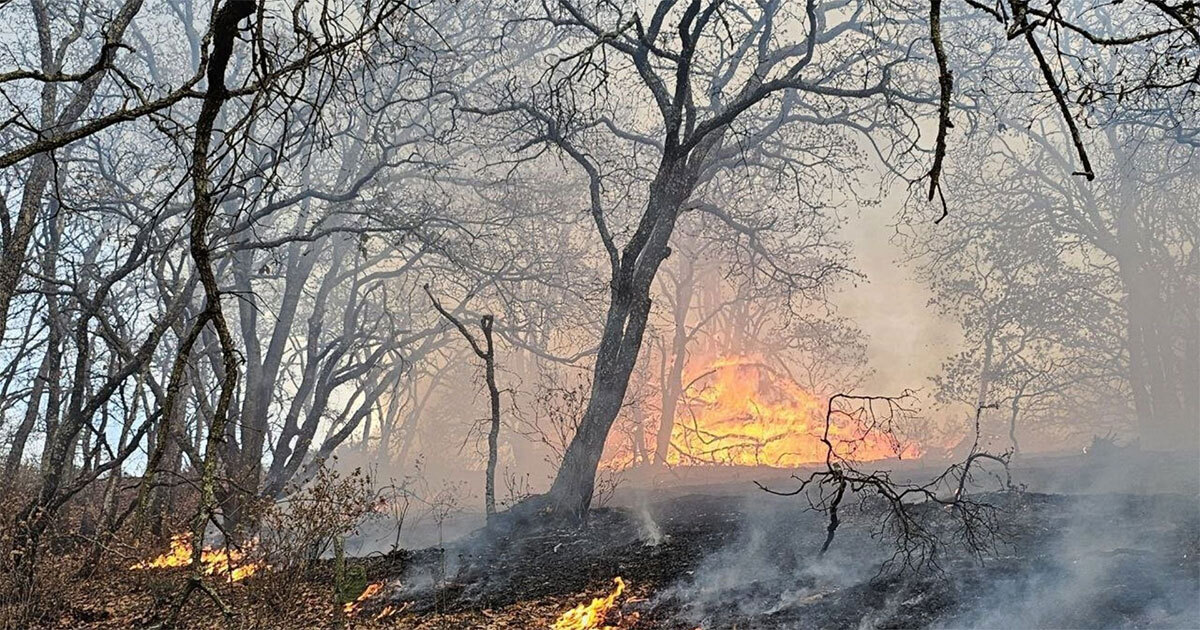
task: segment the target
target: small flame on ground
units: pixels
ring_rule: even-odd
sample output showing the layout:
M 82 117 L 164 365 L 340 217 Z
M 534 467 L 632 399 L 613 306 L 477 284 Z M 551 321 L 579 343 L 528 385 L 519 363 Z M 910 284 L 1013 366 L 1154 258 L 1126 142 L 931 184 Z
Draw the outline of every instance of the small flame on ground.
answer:
M 603 625 L 609 612 L 613 609 L 617 599 L 621 596 L 627 586 L 624 580 L 619 576 L 614 579 L 616 586 L 612 593 L 604 597 L 596 598 L 589 604 L 581 604 L 561 615 L 553 626 L 553 630 L 607 630 L 614 627 Z
M 232 583 L 249 577 L 255 573 L 263 566 L 259 563 L 244 563 L 245 554 L 235 549 L 222 549 L 204 548 L 201 553 L 201 562 L 204 574 L 227 576 Z M 137 570 L 190 566 L 192 560 L 192 546 L 189 534 L 178 534 L 171 538 L 169 551 L 153 559 L 131 565 L 130 569 Z
M 362 603 L 369 599 L 381 591 L 383 587 L 383 582 L 374 582 L 367 585 L 363 591 L 354 601 L 344 604 L 343 611 L 347 616 L 355 614 L 360 608 Z M 391 609 L 389 605 L 385 610 Z M 384 616 L 381 612 L 380 618 Z

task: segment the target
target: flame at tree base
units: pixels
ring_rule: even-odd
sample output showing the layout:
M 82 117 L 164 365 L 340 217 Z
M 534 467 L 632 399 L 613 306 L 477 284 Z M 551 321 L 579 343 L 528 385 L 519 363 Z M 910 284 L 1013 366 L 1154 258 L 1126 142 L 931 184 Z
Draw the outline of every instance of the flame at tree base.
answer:
M 590 604 L 581 604 L 561 615 L 553 626 L 553 630 L 612 630 L 614 626 L 603 625 L 608 615 L 614 607 L 618 598 L 623 594 L 626 588 L 626 584 L 622 578 L 618 576 L 614 580 L 616 587 L 608 596 L 593 599 Z
M 245 554 L 235 549 L 222 549 L 204 548 L 201 553 L 202 570 L 205 575 L 214 575 L 225 576 L 232 582 L 240 581 L 253 575 L 263 566 L 259 563 L 245 562 Z M 138 570 L 191 566 L 193 549 L 189 534 L 177 534 L 170 539 L 170 550 L 153 559 L 131 565 L 129 569 Z

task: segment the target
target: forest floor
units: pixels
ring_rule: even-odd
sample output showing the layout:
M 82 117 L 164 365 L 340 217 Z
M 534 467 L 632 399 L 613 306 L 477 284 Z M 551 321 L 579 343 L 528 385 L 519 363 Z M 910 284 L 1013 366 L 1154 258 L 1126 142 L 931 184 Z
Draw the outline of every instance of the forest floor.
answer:
M 830 552 L 817 557 L 827 521 L 800 497 L 773 497 L 740 482 L 626 493 L 621 507 L 594 509 L 586 525 L 505 533 L 478 532 L 437 548 L 370 556 L 353 562 L 379 590 L 348 614 L 333 602 L 328 573 L 299 583 L 268 572 L 219 589 L 236 614 L 229 622 L 200 594 L 184 614 L 182 627 L 289 628 L 549 628 L 562 612 L 610 593 L 618 575 L 629 586 L 615 601 L 605 623 L 620 629 L 815 628 L 1200 628 L 1200 496 L 1191 487 L 1197 475 L 1193 458 L 1167 470 L 1102 469 L 1072 461 L 1026 469 L 1033 490 L 982 495 L 997 508 L 999 538 L 994 549 L 981 559 L 952 546 L 940 550 L 940 571 L 898 572 L 879 569 L 891 553 L 886 541 L 871 537 L 880 516 L 871 506 L 846 510 Z M 186 570 L 136 571 L 115 569 L 72 584 L 40 620 L 43 627 L 96 628 L 150 627 L 163 618 L 166 605 L 186 580 Z M 1080 489 L 1077 476 L 1094 482 L 1116 477 L 1130 482 L 1123 491 L 1044 492 L 1067 478 Z

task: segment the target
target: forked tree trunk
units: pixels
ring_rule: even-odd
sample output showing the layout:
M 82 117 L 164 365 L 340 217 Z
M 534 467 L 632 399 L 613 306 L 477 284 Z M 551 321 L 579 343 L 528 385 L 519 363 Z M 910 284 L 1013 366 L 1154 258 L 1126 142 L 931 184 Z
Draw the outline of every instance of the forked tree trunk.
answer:
M 491 315 L 484 315 L 479 322 L 483 337 L 482 346 L 460 321 L 440 304 L 426 284 L 424 288 L 436 310 L 446 319 L 451 322 L 468 342 L 476 356 L 483 360 L 485 365 L 485 379 L 489 394 L 490 420 L 488 434 L 488 453 L 485 476 L 485 511 L 488 521 L 492 520 L 496 514 L 495 491 L 495 474 L 498 457 L 498 443 L 500 428 L 500 395 L 496 380 L 495 357 L 493 338 L 493 326 L 494 320 Z
M 658 268 L 670 253 L 668 245 L 681 205 L 690 195 L 696 181 L 694 173 L 684 164 L 664 159 L 650 193 L 648 208 L 636 233 L 622 251 L 619 268 L 615 269 L 610 291 L 610 303 L 594 367 L 590 397 L 577 431 L 565 452 L 563 460 L 550 490 L 534 507 L 547 507 L 552 515 L 578 519 L 585 517 L 592 498 L 597 470 L 609 432 L 622 406 L 637 359 L 651 306 L 650 289 Z
M 226 72 L 236 41 L 239 22 L 255 14 L 257 7 L 253 0 L 227 0 L 213 16 L 210 60 L 206 72 L 208 84 L 197 119 L 190 172 L 193 196 L 190 229 L 190 254 L 205 295 L 204 309 L 193 323 L 188 342 L 181 346 L 173 370 L 185 362 L 196 338 L 210 323 L 217 334 L 223 372 L 218 398 L 209 426 L 200 472 L 198 509 L 192 523 L 191 538 L 191 577 L 168 617 L 167 626 L 173 626 L 181 609 L 196 589 L 202 589 L 226 612 L 223 602 L 204 582 L 202 555 L 207 526 L 214 521 L 217 508 L 217 471 L 222 443 L 226 440 L 227 420 L 238 378 L 238 361 L 237 350 L 220 302 L 220 290 L 213 268 L 209 230 L 216 208 L 212 187 L 209 153 L 215 123 L 223 105 L 230 96 L 225 84 Z M 172 409 L 166 408 L 164 417 L 168 417 Z

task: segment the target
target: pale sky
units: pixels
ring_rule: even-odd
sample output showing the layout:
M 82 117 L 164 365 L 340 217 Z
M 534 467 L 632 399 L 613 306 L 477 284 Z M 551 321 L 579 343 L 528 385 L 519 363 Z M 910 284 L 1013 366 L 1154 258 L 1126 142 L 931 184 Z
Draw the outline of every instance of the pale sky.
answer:
M 913 278 L 912 270 L 902 262 L 903 251 L 891 241 L 896 203 L 891 198 L 881 205 L 850 216 L 842 235 L 851 243 L 858 270 L 866 274 L 867 280 L 845 290 L 834 298 L 841 314 L 852 318 L 869 337 L 870 364 L 876 374 L 864 384 L 863 393 L 886 395 L 898 393 L 905 388 L 922 388 L 921 400 L 927 403 L 933 398 L 928 378 L 937 373 L 941 361 L 955 351 L 962 336 L 956 321 L 941 317 L 928 304 L 930 292 Z

